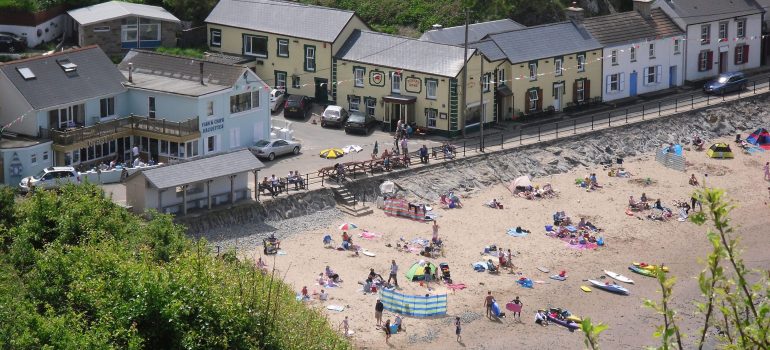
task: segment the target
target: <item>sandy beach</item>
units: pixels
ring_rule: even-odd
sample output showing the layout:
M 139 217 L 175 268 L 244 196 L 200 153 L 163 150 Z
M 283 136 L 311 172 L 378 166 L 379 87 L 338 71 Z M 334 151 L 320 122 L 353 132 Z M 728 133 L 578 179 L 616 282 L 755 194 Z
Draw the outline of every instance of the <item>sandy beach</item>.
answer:
M 706 228 L 673 219 L 663 222 L 646 219 L 643 212 L 630 216 L 625 212 L 630 194 L 638 199 L 643 192 L 653 201 L 660 198 L 664 206 L 673 208 L 673 200 L 688 200 L 696 188 L 688 184 L 689 175 L 694 173 L 703 185 L 725 189 L 736 206 L 732 214 L 748 266 L 760 270 L 770 269 L 766 251 L 768 241 L 762 228 L 770 223 L 767 182 L 763 180 L 762 166 L 770 159 L 770 152 L 744 154 L 732 143 L 735 159 L 709 159 L 704 152 L 684 151 L 688 165 L 686 173 L 669 169 L 656 162 L 652 154 L 625 160 L 624 167 L 635 176 L 629 178 L 609 177 L 604 167 L 578 168 L 569 173 L 531 180 L 535 185 L 550 182 L 559 193 L 557 198 L 529 200 L 512 196 L 506 184 L 462 193 L 465 197 L 461 209 L 439 209 L 438 198 L 431 204 L 438 215 L 439 235 L 445 246 L 444 257 L 430 259 L 394 248 L 400 239 L 431 238 L 431 224 L 386 216 L 381 209 L 361 218 L 340 217 L 336 225 L 320 230 L 298 233 L 284 240 L 281 247 L 286 254 L 264 258 L 299 292 L 305 285 L 311 292 L 326 289 L 331 300 L 307 302 L 309 307 L 323 308 L 333 326 L 337 327 L 345 316 L 349 316 L 353 342 L 361 349 L 409 348 L 432 349 L 496 349 L 517 346 L 572 349 L 583 348 L 583 334 L 555 325 L 541 327 L 533 322 L 537 308 L 562 307 L 577 315 L 608 324 L 610 328 L 600 336 L 605 349 L 637 349 L 659 342 L 651 335 L 663 319 L 642 305 L 644 299 L 659 300 L 657 280 L 628 271 L 631 262 L 665 263 L 677 279 L 673 306 L 679 311 L 681 328 L 685 334 L 696 334 L 698 325 L 691 317 L 695 312 L 693 301 L 700 298 L 696 279 L 710 246 L 705 237 Z M 364 295 L 358 282 L 366 279 L 370 267 L 387 279 L 392 258 L 399 266 L 400 293 L 409 294 L 448 294 L 447 316 L 426 318 L 404 317 L 405 331 L 392 336 L 386 345 L 383 331 L 375 327 L 374 308 L 377 294 Z M 583 216 L 600 228 L 605 245 L 594 250 L 579 250 L 558 239 L 545 236 L 544 226 L 553 224 L 552 213 L 564 210 L 575 222 Z M 406 279 L 405 272 L 420 259 L 449 264 L 453 282 L 466 284 L 467 288 L 453 292 L 442 284 L 431 283 L 432 290 Z M 516 253 L 513 262 L 518 268 L 495 275 L 472 270 L 471 263 L 481 260 L 484 247 L 493 244 Z M 633 278 L 636 284 L 623 285 L 631 291 L 628 297 L 594 289 L 589 294 L 580 289 L 588 278 L 598 279 L 605 269 Z M 519 295 L 524 304 L 521 323 L 509 317 L 496 320 L 485 318 L 484 297 L 489 290 L 502 305 Z M 359 228 L 350 232 L 356 243 L 377 255 L 354 257 L 350 252 L 324 248 L 321 237 L 330 233 L 337 243 L 341 243 L 341 233 L 336 226 L 346 222 L 355 223 Z M 325 288 L 316 284 L 319 273 L 329 264 L 345 281 L 337 288 Z M 575 185 L 575 179 L 594 172 L 603 188 L 589 192 Z M 463 344 L 455 342 L 454 316 L 463 316 Z M 519 226 L 532 232 L 525 237 L 510 237 L 505 231 Z M 519 286 L 515 281 L 522 277 L 542 282 L 530 289 Z M 567 281 L 549 280 L 549 275 L 562 270 L 567 270 Z M 483 205 L 494 197 L 501 202 L 505 209 L 493 209 Z M 358 237 L 364 230 L 382 235 L 374 240 Z M 346 306 L 343 312 L 329 311 L 324 307 L 331 304 Z M 383 321 L 396 315 L 385 310 Z M 263 254 L 260 250 L 246 253 L 253 257 Z M 537 267 L 547 267 L 552 273 L 542 273 Z M 641 180 L 648 178 L 653 181 L 648 186 Z

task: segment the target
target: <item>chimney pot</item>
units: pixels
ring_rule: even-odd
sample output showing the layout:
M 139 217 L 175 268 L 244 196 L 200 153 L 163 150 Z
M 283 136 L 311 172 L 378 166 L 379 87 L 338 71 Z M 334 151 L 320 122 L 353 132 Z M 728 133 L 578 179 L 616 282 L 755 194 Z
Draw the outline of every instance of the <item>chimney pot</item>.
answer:
M 575 22 L 580 23 L 583 21 L 584 17 L 584 9 L 578 6 L 576 2 L 573 2 L 571 6 L 566 8 L 565 10 L 565 14 L 567 19 Z
M 129 73 L 128 79 L 129 83 L 133 83 L 132 75 L 133 67 L 133 63 L 129 62 L 128 65 L 128 75 Z
M 652 0 L 633 0 L 633 7 L 634 11 L 637 11 L 642 17 L 646 19 L 650 19 L 651 17 L 651 6 L 654 1 Z

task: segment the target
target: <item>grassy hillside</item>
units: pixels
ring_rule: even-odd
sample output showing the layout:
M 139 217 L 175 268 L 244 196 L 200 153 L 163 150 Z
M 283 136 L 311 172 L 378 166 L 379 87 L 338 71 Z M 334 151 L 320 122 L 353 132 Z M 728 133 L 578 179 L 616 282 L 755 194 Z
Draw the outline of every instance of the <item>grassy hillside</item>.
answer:
M 103 192 L 93 185 L 69 186 L 60 193 L 41 191 L 15 202 L 12 190 L 0 186 L 0 349 L 350 349 L 350 344 L 333 331 L 322 314 L 297 302 L 291 288 L 270 275 L 257 271 L 252 261 L 238 261 L 232 253 L 217 258 L 209 250 L 205 242 L 187 239 L 181 226 L 174 225 L 169 216 L 159 215 L 149 222 L 141 220 L 104 198 Z

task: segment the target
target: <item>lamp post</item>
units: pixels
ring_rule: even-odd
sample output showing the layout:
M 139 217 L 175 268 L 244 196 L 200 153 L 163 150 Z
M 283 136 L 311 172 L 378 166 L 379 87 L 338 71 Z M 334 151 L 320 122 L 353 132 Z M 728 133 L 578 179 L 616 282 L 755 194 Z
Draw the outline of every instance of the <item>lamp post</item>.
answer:
M 485 57 L 481 51 L 478 51 L 480 58 L 481 63 L 479 84 L 480 88 L 480 109 L 481 113 L 480 122 L 480 152 L 484 152 L 484 131 L 485 113 L 485 109 L 483 97 L 484 89 L 485 82 L 484 81 L 485 76 L 484 69 L 484 61 Z

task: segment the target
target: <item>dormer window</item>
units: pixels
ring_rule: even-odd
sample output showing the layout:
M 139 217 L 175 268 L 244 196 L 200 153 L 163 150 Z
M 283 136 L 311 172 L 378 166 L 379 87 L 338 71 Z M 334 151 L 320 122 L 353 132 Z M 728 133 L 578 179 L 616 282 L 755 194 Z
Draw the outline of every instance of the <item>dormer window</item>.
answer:
M 36 78 L 35 74 L 34 74 L 30 68 L 24 67 L 17 67 L 16 69 L 20 74 L 23 78 L 25 80 L 31 80 Z
M 77 65 L 73 63 L 68 59 L 62 59 L 56 61 L 64 71 L 65 72 L 70 73 L 68 72 L 73 72 L 77 70 Z

